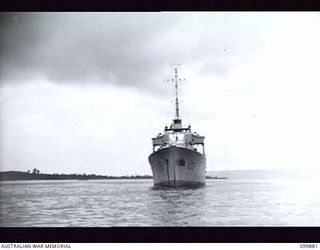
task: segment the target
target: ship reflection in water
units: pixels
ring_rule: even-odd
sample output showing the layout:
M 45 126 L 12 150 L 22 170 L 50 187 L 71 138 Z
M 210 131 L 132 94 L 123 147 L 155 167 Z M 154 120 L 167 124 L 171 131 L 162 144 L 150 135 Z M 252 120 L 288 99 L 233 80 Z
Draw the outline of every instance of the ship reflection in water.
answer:
M 159 225 L 182 226 L 201 225 L 205 225 L 205 219 L 207 214 L 206 210 L 205 210 L 207 206 L 206 201 L 206 190 L 204 190 L 204 187 L 198 188 L 200 187 L 189 187 L 185 188 L 185 187 L 173 189 L 162 187 L 153 187 L 153 192 L 151 193 L 151 197 L 153 201 L 150 205 L 149 209 L 150 213 L 150 217 L 155 223 Z
M 166 189 L 152 188 L 152 180 L 119 180 L 59 181 L 0 181 L 0 226 L 27 227 L 98 227 L 121 226 L 273 226 L 320 226 L 320 198 L 317 191 L 320 187 L 319 179 L 281 180 L 264 179 L 244 180 L 216 180 L 208 179 L 205 188 L 187 188 Z

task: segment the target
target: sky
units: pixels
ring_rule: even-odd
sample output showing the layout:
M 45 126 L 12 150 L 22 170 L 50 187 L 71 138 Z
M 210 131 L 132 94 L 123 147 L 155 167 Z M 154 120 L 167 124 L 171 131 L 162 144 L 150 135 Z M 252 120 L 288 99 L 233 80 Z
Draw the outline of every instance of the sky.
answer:
M 179 12 L 118 13 L 1 13 L 0 21 L 0 171 L 14 170 L 25 171 L 36 168 L 45 173 L 80 173 L 114 175 L 151 174 L 148 157 L 152 152 L 152 137 L 163 131 L 165 125 L 170 125 L 174 115 L 174 85 L 162 81 L 173 75 L 175 65 L 179 64 L 179 74 L 188 80 L 180 84 L 180 114 L 184 124 L 205 137 L 207 170 L 286 169 L 301 169 L 318 170 L 320 166 L 319 150 L 320 146 L 320 70 L 320 15 L 316 12 Z

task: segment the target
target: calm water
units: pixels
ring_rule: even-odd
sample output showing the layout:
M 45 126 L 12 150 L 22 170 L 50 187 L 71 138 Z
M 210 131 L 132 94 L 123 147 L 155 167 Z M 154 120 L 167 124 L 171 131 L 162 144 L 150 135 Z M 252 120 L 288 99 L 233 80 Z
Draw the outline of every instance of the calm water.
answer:
M 0 221 L 1 226 L 23 226 L 30 227 L 55 226 L 59 227 L 72 226 L 98 227 L 121 226 L 320 226 L 320 209 L 319 180 L 207 180 L 207 186 L 199 189 L 188 189 L 166 190 L 152 188 L 152 180 L 111 180 L 83 181 L 35 181 L 1 182 L 0 203 L 1 208 Z

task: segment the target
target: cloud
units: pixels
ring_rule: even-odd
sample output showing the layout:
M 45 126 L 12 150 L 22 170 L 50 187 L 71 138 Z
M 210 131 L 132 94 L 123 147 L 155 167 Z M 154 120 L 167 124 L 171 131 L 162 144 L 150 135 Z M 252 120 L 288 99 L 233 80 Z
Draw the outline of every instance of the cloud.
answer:
M 161 81 L 171 75 L 169 63 L 183 63 L 182 72 L 187 81 L 181 85 L 181 116 L 185 125 L 191 124 L 193 129 L 206 137 L 207 169 L 295 168 L 319 166 L 318 148 L 320 139 L 319 128 L 320 122 L 317 110 L 319 106 L 319 76 L 318 69 L 320 54 L 319 16 L 311 13 L 286 14 L 262 13 L 47 13 L 10 13 L 2 16 L 1 35 L 0 80 L 1 134 L 0 167 L 6 170 L 25 170 L 36 167 L 46 172 L 90 172 L 110 174 L 152 173 L 146 159 L 152 150 L 150 138 L 163 130 L 165 124 L 169 125 L 174 115 L 174 103 L 170 105 L 169 100 L 174 98 L 173 87 Z
M 31 13 L 19 14 L 8 14 L 5 18 L 5 27 L 2 31 L 1 48 L 2 52 L 1 67 L 3 77 L 7 80 L 17 78 L 20 82 L 25 77 L 40 75 L 56 83 L 86 83 L 99 82 L 126 85 L 139 85 L 141 81 L 146 81 L 143 76 L 145 72 L 152 71 L 152 67 L 160 67 L 148 62 L 148 43 L 155 33 L 168 26 L 168 22 L 173 18 L 167 18 L 160 22 L 157 16 L 149 18 L 149 14 L 97 14 L 93 13 L 85 14 L 70 13 L 66 14 L 45 13 Z
M 168 72 L 169 64 L 179 62 L 192 67 L 202 73 L 206 74 L 227 75 L 239 58 L 245 57 L 257 47 L 256 42 L 260 35 L 257 31 L 257 25 L 265 27 L 267 23 L 261 17 L 253 15 L 240 15 L 217 13 L 10 13 L 2 15 L 0 70 L 2 83 L 20 83 L 26 80 L 42 77 L 57 84 L 111 84 L 122 87 L 132 87 L 157 92 L 164 88 L 159 84 L 164 77 L 163 73 Z

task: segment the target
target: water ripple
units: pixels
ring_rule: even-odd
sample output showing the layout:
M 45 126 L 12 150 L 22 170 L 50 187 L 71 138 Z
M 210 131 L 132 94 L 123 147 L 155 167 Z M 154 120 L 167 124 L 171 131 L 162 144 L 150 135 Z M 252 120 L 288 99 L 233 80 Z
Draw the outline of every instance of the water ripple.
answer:
M 168 189 L 154 188 L 151 180 L 100 180 L 96 181 L 36 181 L 0 182 L 0 225 L 5 227 L 9 226 L 16 227 L 75 227 L 79 226 L 92 227 L 129 226 L 320 226 L 320 215 L 318 211 L 320 204 L 320 199 L 317 193 L 319 186 L 318 180 L 301 181 L 291 180 L 208 180 L 206 187 L 195 189 Z

